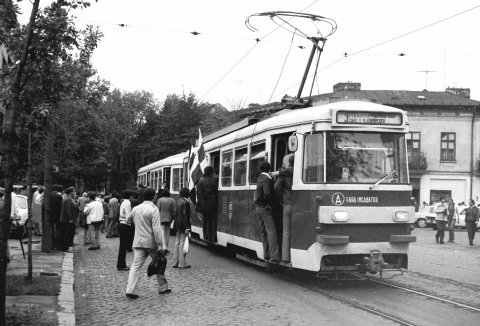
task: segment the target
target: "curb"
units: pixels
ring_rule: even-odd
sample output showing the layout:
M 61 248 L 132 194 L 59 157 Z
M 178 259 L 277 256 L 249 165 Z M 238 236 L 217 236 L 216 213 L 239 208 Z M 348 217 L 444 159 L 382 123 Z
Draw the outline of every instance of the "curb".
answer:
M 73 249 L 72 252 L 65 252 L 62 263 L 62 271 L 60 289 L 58 300 L 59 310 L 57 311 L 57 315 L 58 325 L 65 326 L 75 326 L 75 312 L 74 289 L 74 277 L 73 254 Z

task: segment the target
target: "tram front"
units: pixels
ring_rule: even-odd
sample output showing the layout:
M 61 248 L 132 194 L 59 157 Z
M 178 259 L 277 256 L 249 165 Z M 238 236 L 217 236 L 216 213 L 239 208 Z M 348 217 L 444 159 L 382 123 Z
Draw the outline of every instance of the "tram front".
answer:
M 331 109 L 331 126 L 325 125 L 322 131 L 317 126 L 312 133 L 303 136 L 303 153 L 302 184 L 305 191 L 298 191 L 296 196 L 301 206 L 311 207 L 312 213 L 298 211 L 296 222 L 308 220 L 308 214 L 315 220 L 309 225 L 315 229 L 315 237 L 303 254 L 298 252 L 298 262 L 292 261 L 293 265 L 304 264 L 301 268 L 327 272 L 351 270 L 377 272 L 386 269 L 408 268 L 408 253 L 409 243 L 417 240 L 411 234 L 414 210 L 410 203 L 411 189 L 408 180 L 408 167 L 405 135 L 407 131 L 405 112 L 397 109 L 371 104 L 368 108 L 373 105 L 377 109 Z

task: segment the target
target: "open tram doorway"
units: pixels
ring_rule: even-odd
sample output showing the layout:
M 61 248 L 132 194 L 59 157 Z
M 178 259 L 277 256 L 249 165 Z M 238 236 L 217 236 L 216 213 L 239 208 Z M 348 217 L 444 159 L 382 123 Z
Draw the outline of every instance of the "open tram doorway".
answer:
M 288 147 L 288 138 L 292 135 L 293 131 L 286 133 L 272 135 L 271 150 L 271 171 L 278 171 L 282 168 L 284 157 L 290 153 Z M 286 209 L 285 214 L 289 214 L 289 219 L 291 219 L 292 210 L 286 206 L 279 203 L 283 200 L 283 198 L 277 198 L 276 202 L 279 204 L 272 208 L 272 212 L 277 232 L 277 238 L 280 251 L 281 252 L 285 250 L 289 253 L 290 251 L 290 244 L 284 248 L 282 245 L 283 241 L 290 242 L 290 237 L 291 229 L 290 223 L 286 224 L 287 226 L 286 232 L 289 236 L 283 240 L 284 214 L 284 209 Z M 290 254 L 282 253 L 281 256 L 286 261 L 290 261 Z
M 210 153 L 210 158 L 209 165 L 211 165 L 214 169 L 215 176 L 217 176 L 219 175 L 220 163 L 220 151 L 218 151 Z
M 271 152 L 272 154 L 271 159 L 272 159 L 271 163 L 271 167 L 272 171 L 279 171 L 282 166 L 284 156 L 289 154 L 288 147 L 288 140 L 289 136 L 291 136 L 293 132 L 288 133 L 278 134 L 272 136 L 272 147 Z
M 162 187 L 163 185 L 165 186 L 161 188 L 169 189 L 167 190 L 171 191 L 170 187 L 171 173 L 171 168 L 169 167 L 165 167 L 164 170 L 163 174 Z

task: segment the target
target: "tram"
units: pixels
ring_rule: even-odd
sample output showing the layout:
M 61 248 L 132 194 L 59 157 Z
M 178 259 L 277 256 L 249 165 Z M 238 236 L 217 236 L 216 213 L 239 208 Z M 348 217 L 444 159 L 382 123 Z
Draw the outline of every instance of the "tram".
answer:
M 293 268 L 317 272 L 368 271 L 373 273 L 388 269 L 407 269 L 409 244 L 416 241 L 410 226 L 414 218 L 414 209 L 410 205 L 412 189 L 409 183 L 406 138 L 408 124 L 406 112 L 399 109 L 366 101 L 346 100 L 329 103 L 316 103 L 310 98 L 304 100 L 301 95 L 315 52 L 322 53 L 326 38 L 336 30 L 336 24 L 333 20 L 317 15 L 289 12 L 265 12 L 250 17 L 269 17 L 281 26 L 292 25 L 290 18 L 306 18 L 310 22 L 325 22 L 331 29 L 327 36 L 307 37 L 313 45 L 298 93 L 293 102 L 285 104 L 285 109 L 251 124 L 231 126 L 206 137 L 203 143 L 209 165 L 214 167 L 219 179 L 217 214 L 217 245 L 226 247 L 252 260 L 265 261 L 264 257 L 260 223 L 256 215 L 254 200 L 259 163 L 267 160 L 275 171 L 279 169 L 286 155 L 294 154 L 292 193 L 293 197 L 290 237 L 290 262 L 274 262 Z M 173 172 L 173 159 L 178 169 L 188 160 L 188 155 L 183 153 L 139 170 L 139 181 L 158 189 L 158 175 L 165 180 L 169 163 Z M 202 222 L 194 218 L 191 231 L 194 237 L 204 241 Z M 276 222 L 278 240 L 282 238 L 281 212 L 273 212 Z
M 293 184 L 293 197 L 290 252 L 291 256 L 289 267 L 318 272 L 349 271 L 378 271 L 384 268 L 397 269 L 408 267 L 408 245 L 416 240 L 411 234 L 411 225 L 415 213 L 410 205 L 411 188 L 409 184 L 406 142 L 405 134 L 409 131 L 406 113 L 400 109 L 362 101 L 344 101 L 291 110 L 283 110 L 276 115 L 242 128 L 208 140 L 204 144 L 208 162 L 218 171 L 219 185 L 217 245 L 228 247 L 252 258 L 264 260 L 259 221 L 255 212 L 254 198 L 259 164 L 266 159 L 276 171 L 282 164 L 283 156 L 294 153 Z M 161 180 L 172 183 L 171 192 L 179 191 L 180 176 L 188 151 L 154 163 L 139 170 L 139 180 L 157 189 Z M 199 239 L 203 239 L 202 223 L 197 219 L 192 222 L 192 234 Z M 178 182 L 173 180 L 173 175 L 178 176 Z M 281 228 L 277 232 L 281 239 Z
M 161 189 L 165 188 L 169 190 L 173 197 L 178 197 L 181 187 L 183 186 L 186 179 L 184 167 L 184 158 L 189 156 L 187 151 L 160 160 L 143 167 L 138 170 L 137 185 L 147 186 L 152 188 L 157 192 Z

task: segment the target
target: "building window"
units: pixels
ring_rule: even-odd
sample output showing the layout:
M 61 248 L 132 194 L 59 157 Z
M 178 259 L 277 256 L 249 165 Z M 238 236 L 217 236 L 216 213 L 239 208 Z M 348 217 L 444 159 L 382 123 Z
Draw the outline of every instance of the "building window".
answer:
M 449 198 L 451 198 L 451 190 L 430 190 L 430 202 L 434 204 L 435 203 L 439 202 L 442 197 Z
M 241 185 L 245 185 L 246 183 L 247 169 L 247 148 L 245 147 L 246 148 L 237 149 L 235 152 L 234 174 L 234 185 L 238 186 Z
M 419 132 L 410 132 L 410 133 L 406 135 L 407 143 L 407 148 L 409 168 L 414 169 L 419 169 L 421 161 L 420 143 L 421 141 L 421 133 Z
M 232 152 L 231 151 L 222 153 L 221 178 L 221 182 L 222 186 L 231 186 L 232 182 Z
M 440 160 L 443 161 L 455 161 L 456 141 L 456 134 L 454 133 L 450 133 L 442 132 L 441 135 L 441 156 Z
M 260 173 L 259 170 L 259 166 L 261 162 L 265 161 L 265 154 L 266 156 L 265 147 L 265 143 L 259 143 L 261 144 L 251 145 L 250 163 L 249 176 L 250 185 L 251 184 L 256 184 L 258 177 Z

